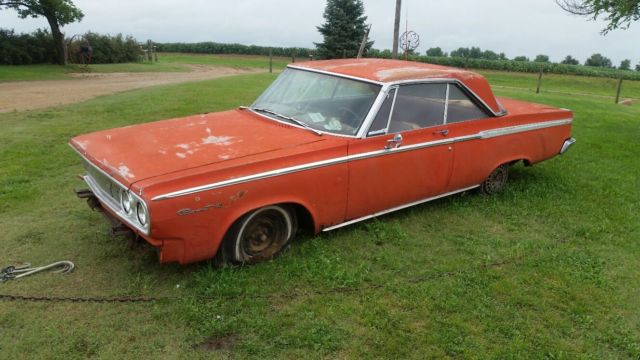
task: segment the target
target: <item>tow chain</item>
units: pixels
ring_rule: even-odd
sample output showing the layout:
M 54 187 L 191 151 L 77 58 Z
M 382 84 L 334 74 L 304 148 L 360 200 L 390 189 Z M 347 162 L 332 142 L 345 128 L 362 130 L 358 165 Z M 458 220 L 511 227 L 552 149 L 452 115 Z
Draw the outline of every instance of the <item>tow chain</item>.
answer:
M 369 283 L 360 286 L 350 287 L 340 287 L 323 290 L 290 292 L 286 294 L 242 294 L 244 293 L 219 295 L 174 296 L 142 297 L 121 296 L 111 297 L 98 297 L 94 296 L 84 297 L 29 296 L 23 295 L 0 294 L 0 301 L 45 302 L 97 303 L 152 303 L 160 301 L 165 301 L 191 299 L 203 301 L 220 300 L 230 300 L 251 297 L 256 299 L 293 298 L 315 295 L 344 294 L 349 294 L 367 290 L 373 290 L 382 289 L 392 284 Z M 417 284 L 437 279 L 448 278 L 469 273 L 474 273 L 480 269 L 498 268 L 507 265 L 518 263 L 521 259 L 520 255 L 514 258 L 485 264 L 470 269 L 439 272 L 411 278 L 405 278 L 403 282 L 409 284 Z M 51 269 L 51 265 L 46 267 Z
M 47 265 L 39 267 L 31 267 L 30 263 L 14 266 L 9 266 L 0 270 L 0 283 L 5 282 L 10 280 L 14 280 L 31 275 L 48 270 L 57 268 L 59 269 L 53 272 L 58 273 L 68 273 L 72 271 L 75 267 L 74 263 L 70 261 L 59 261 L 54 263 Z

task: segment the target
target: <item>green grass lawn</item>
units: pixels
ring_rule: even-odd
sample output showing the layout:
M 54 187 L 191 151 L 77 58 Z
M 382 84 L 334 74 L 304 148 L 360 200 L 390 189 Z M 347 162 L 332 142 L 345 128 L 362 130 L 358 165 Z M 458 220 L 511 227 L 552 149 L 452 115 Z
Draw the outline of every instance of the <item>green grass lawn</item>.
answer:
M 574 134 L 579 143 L 567 154 L 530 168 L 514 167 L 507 191 L 493 198 L 472 193 L 447 198 L 325 234 L 300 238 L 279 259 L 255 266 L 217 269 L 207 262 L 184 267 L 157 264 L 155 252 L 146 245 L 128 246 L 124 239 L 109 237 L 106 222 L 74 196 L 72 189 L 84 186 L 75 176 L 83 171 L 78 158 L 65 143 L 74 135 L 97 130 L 249 104 L 276 76 L 259 74 L 133 91 L 47 110 L 0 114 L 0 230 L 1 266 L 29 261 L 37 265 L 68 258 L 77 264 L 76 272 L 68 275 L 45 274 L 0 284 L 0 293 L 64 296 L 168 296 L 178 298 L 150 304 L 91 304 L 0 302 L 0 358 L 212 358 L 554 358 L 640 358 L 640 146 L 640 107 L 615 106 L 607 99 L 527 92 L 499 87 L 498 94 L 575 110 Z M 229 342 L 228 350 L 206 351 L 197 346 L 207 341 Z M 529 87 L 518 78 L 504 75 L 503 86 Z M 581 91 L 600 86 L 600 79 L 593 79 Z

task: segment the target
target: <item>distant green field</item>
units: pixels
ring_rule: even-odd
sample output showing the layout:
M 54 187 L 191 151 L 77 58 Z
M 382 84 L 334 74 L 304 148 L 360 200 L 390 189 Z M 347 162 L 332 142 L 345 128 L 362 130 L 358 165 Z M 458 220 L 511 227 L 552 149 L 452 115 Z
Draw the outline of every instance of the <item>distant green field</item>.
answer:
M 218 358 L 355 358 L 640 359 L 640 148 L 640 106 L 615 106 L 610 99 L 497 88 L 497 94 L 575 110 L 574 135 L 579 141 L 569 153 L 530 168 L 515 166 L 506 192 L 492 197 L 471 193 L 446 198 L 318 236 L 302 236 L 278 259 L 254 266 L 216 269 L 208 262 L 188 266 L 158 265 L 155 252 L 144 244 L 131 247 L 121 238 L 109 237 L 105 220 L 75 197 L 72 189 L 84 186 L 75 176 L 83 171 L 77 156 L 65 145 L 70 137 L 82 133 L 191 114 L 223 110 L 250 103 L 276 76 L 272 74 L 257 74 L 131 91 L 76 104 L 42 110 L 0 114 L 0 266 L 31 261 L 35 266 L 66 258 L 75 262 L 78 269 L 70 275 L 45 274 L 0 284 L 0 294 L 71 296 L 167 296 L 175 298 L 150 304 L 37 303 L 0 301 L 0 359 L 34 358 L 75 359 Z M 597 79 L 560 77 L 557 86 L 581 93 L 610 90 Z M 490 79 L 498 85 L 531 89 L 530 78 L 491 72 Z M 204 343 L 226 343 L 226 349 L 208 351 L 199 346 Z M 164 58 L 167 64 L 180 64 L 180 58 Z M 190 63 L 221 61 L 202 58 Z
M 616 95 L 618 79 L 586 77 L 582 76 L 551 74 L 544 74 L 541 86 L 541 93 L 554 93 L 575 94 L 582 95 L 587 94 L 608 97 L 613 102 Z M 514 87 L 529 91 L 535 91 L 537 86 L 538 74 L 525 73 L 501 72 L 496 71 L 478 70 L 478 72 L 485 76 L 494 88 L 507 87 Z M 640 81 L 623 80 L 621 98 L 631 98 L 640 100 Z
M 0 82 L 40 80 L 52 80 L 69 79 L 71 73 L 83 73 L 87 72 L 100 73 L 129 72 L 177 72 L 190 71 L 189 65 L 200 65 L 221 66 L 245 69 L 257 68 L 266 70 L 269 66 L 268 58 L 256 56 L 224 55 L 209 55 L 161 53 L 158 57 L 158 62 L 150 62 L 115 64 L 95 64 L 87 67 L 76 65 L 63 66 L 51 65 L 32 65 L 14 66 L 0 65 Z M 292 60 L 288 58 L 279 58 L 275 57 L 273 63 L 273 69 L 277 71 L 285 67 Z
M 159 53 L 159 61 L 162 63 L 171 63 L 184 64 L 225 66 L 237 68 L 257 68 L 268 69 L 269 65 L 269 61 L 268 57 L 245 55 L 216 55 L 194 54 L 164 53 Z M 291 62 L 291 58 L 273 57 L 273 69 L 281 69 Z

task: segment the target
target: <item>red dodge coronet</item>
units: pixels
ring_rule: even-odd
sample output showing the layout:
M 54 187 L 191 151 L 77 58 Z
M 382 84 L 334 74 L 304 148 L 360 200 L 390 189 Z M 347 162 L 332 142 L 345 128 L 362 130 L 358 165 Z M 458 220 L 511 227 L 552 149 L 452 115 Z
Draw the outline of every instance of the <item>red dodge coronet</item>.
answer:
M 495 97 L 487 81 L 476 73 L 453 68 L 403 61 L 365 59 L 310 62 L 290 65 L 250 107 L 101 131 L 73 138 L 69 143 L 82 157 L 86 173 L 83 177 L 90 189 L 77 192 L 95 209 L 102 211 L 113 222 L 115 231 L 131 231 L 159 249 L 160 261 L 186 264 L 219 256 L 230 263 L 255 263 L 272 257 L 288 245 L 300 227 L 306 226 L 315 232 L 327 231 L 441 197 L 477 188 L 488 195 L 504 188 L 510 166 L 519 161 L 531 165 L 564 153 L 576 141 L 571 137 L 572 111 L 548 106 Z

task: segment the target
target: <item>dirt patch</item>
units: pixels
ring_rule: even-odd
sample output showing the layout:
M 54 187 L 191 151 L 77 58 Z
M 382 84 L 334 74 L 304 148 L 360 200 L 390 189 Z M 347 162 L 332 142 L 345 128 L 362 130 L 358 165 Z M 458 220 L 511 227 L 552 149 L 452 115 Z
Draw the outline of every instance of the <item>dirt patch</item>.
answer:
M 113 94 L 122 91 L 160 85 L 170 84 L 213 79 L 225 76 L 257 72 L 261 70 L 253 70 L 201 65 L 190 65 L 191 72 L 131 73 L 83 73 L 73 74 L 74 79 L 63 80 L 14 82 L 0 83 L 0 112 L 20 111 L 36 109 L 79 102 L 91 99 L 98 96 Z
M 238 340 L 238 336 L 234 334 L 225 335 L 225 336 L 213 337 L 207 339 L 203 342 L 194 346 L 194 348 L 204 351 L 231 351 Z

